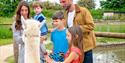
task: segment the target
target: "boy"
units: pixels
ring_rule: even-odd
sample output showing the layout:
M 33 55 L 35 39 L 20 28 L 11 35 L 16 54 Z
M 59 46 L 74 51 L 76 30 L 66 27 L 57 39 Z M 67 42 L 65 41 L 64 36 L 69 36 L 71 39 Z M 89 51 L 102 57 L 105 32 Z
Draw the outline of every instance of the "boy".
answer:
M 47 38 L 46 36 L 48 32 L 48 29 L 46 23 L 44 23 L 42 27 L 40 28 L 41 34 L 40 41 L 41 39 L 40 50 L 40 57 L 41 63 L 45 63 L 44 55 L 47 54 L 45 46 L 43 43 Z M 42 23 L 43 22 L 45 22 L 45 17 L 44 16 L 41 12 L 42 12 L 42 8 L 43 8 L 40 2 L 36 1 L 35 2 L 34 1 L 32 5 L 34 10 L 34 11 L 36 15 L 34 17 L 35 20 L 37 20 Z
M 53 44 L 53 53 L 49 55 L 51 59 L 52 59 L 57 62 L 61 62 L 64 61 L 63 53 L 64 54 L 67 52 L 68 48 L 68 42 L 66 38 L 66 29 L 64 25 L 64 21 L 65 23 L 63 12 L 59 11 L 58 11 L 52 16 L 54 29 L 51 33 L 51 40 Z

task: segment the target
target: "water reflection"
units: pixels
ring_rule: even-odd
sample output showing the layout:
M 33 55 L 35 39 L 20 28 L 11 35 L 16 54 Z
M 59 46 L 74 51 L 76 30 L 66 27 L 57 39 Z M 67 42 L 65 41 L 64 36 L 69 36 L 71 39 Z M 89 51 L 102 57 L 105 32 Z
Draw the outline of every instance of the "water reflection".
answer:
M 125 46 L 114 46 L 112 47 L 98 47 L 95 49 L 94 50 L 94 55 L 93 53 L 94 57 L 93 55 L 94 63 L 125 63 Z

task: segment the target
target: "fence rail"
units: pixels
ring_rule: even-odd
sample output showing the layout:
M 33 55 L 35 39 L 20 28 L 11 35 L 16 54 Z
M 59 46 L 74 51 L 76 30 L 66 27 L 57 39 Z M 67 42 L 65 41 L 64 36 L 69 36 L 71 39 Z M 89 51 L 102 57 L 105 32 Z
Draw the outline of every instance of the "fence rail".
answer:
M 106 32 L 95 32 L 96 37 L 105 37 L 112 38 L 116 38 L 125 39 L 125 33 L 118 33 Z
M 0 25 L 13 25 L 11 24 L 5 24 L 1 23 L 3 24 L 0 23 Z

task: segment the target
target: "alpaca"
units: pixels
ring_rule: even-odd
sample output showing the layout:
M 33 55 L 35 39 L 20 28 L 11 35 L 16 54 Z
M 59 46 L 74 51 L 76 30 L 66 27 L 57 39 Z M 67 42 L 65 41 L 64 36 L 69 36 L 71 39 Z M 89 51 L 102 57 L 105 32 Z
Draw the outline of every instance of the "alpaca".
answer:
M 25 52 L 24 59 L 24 63 L 40 63 L 40 29 L 42 25 L 43 25 L 45 21 L 44 21 L 41 23 L 38 21 L 31 19 L 29 19 L 25 20 L 22 16 L 21 18 L 22 26 L 24 30 L 23 34 L 23 38 L 22 36 L 25 46 Z

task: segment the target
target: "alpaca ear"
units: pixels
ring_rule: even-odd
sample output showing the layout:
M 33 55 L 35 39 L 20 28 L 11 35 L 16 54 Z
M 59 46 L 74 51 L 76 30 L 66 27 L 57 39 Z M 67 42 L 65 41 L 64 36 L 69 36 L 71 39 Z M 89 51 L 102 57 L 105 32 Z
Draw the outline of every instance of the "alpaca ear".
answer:
M 26 21 L 23 16 L 21 16 L 21 20 L 22 26 L 25 30 L 26 27 Z
M 23 16 L 21 16 L 21 22 L 23 23 L 25 20 Z

